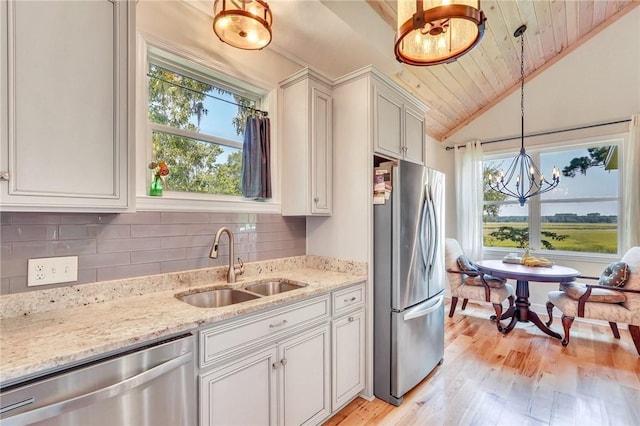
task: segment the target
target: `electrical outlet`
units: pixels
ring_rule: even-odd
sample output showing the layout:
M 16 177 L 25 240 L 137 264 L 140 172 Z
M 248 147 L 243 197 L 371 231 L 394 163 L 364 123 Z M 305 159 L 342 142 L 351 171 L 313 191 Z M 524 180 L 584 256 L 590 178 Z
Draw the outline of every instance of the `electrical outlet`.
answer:
M 77 281 L 78 269 L 78 256 L 67 256 L 65 257 L 37 258 L 28 260 L 28 286 L 37 286 L 57 283 L 61 283 Z

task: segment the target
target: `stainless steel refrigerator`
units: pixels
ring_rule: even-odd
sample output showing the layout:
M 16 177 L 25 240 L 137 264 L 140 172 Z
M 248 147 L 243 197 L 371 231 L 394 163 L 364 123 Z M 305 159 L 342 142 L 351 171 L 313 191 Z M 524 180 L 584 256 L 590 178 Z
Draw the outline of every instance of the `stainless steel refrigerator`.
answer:
M 404 394 L 420 382 L 443 360 L 444 348 L 444 173 L 405 161 L 399 161 L 392 169 L 390 197 L 384 204 L 374 205 L 374 396 L 397 406 L 401 404 Z

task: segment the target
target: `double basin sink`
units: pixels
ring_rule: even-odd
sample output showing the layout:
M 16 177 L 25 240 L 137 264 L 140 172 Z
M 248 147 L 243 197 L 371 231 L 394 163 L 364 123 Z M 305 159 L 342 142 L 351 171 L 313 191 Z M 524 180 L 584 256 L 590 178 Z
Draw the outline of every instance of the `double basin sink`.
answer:
M 247 284 L 242 289 L 230 288 L 220 288 L 202 291 L 194 293 L 183 293 L 175 295 L 178 299 L 193 306 L 204 308 L 211 308 L 227 306 L 262 297 L 274 295 L 302 288 L 306 286 L 306 284 L 292 282 L 292 281 L 278 279 Z

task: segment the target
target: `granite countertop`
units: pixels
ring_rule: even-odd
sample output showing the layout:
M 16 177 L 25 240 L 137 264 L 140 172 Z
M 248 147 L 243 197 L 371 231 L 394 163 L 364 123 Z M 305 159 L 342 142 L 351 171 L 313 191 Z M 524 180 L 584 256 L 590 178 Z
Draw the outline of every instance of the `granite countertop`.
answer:
M 211 268 L 130 279 L 80 285 L 9 295 L 0 296 L 0 384 L 7 385 L 89 359 L 104 355 L 148 341 L 160 339 L 231 318 L 317 295 L 326 294 L 336 289 L 367 280 L 366 263 L 313 256 L 299 256 L 291 258 L 245 264 L 245 273 L 233 284 L 228 284 L 225 279 L 226 267 Z M 306 284 L 303 288 L 219 308 L 198 308 L 176 299 L 175 294 L 214 288 L 240 288 L 248 283 L 275 278 L 285 279 Z

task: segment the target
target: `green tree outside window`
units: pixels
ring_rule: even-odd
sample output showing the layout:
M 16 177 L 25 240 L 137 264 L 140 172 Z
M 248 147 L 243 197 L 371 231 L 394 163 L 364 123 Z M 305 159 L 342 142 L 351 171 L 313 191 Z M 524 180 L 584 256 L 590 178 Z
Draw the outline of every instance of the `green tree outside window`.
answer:
M 165 190 L 230 195 L 241 195 L 241 148 L 230 147 L 162 131 L 152 131 L 152 161 L 166 161 L 171 172 L 165 179 Z M 251 100 L 156 65 L 150 64 L 148 76 L 149 121 L 174 128 L 199 133 L 201 122 L 209 112 L 203 106 L 210 92 L 222 96 L 231 97 L 238 106 L 238 112 L 229 125 L 233 127 L 237 135 L 244 134 L 244 125 L 247 116 L 255 106 L 255 102 Z

